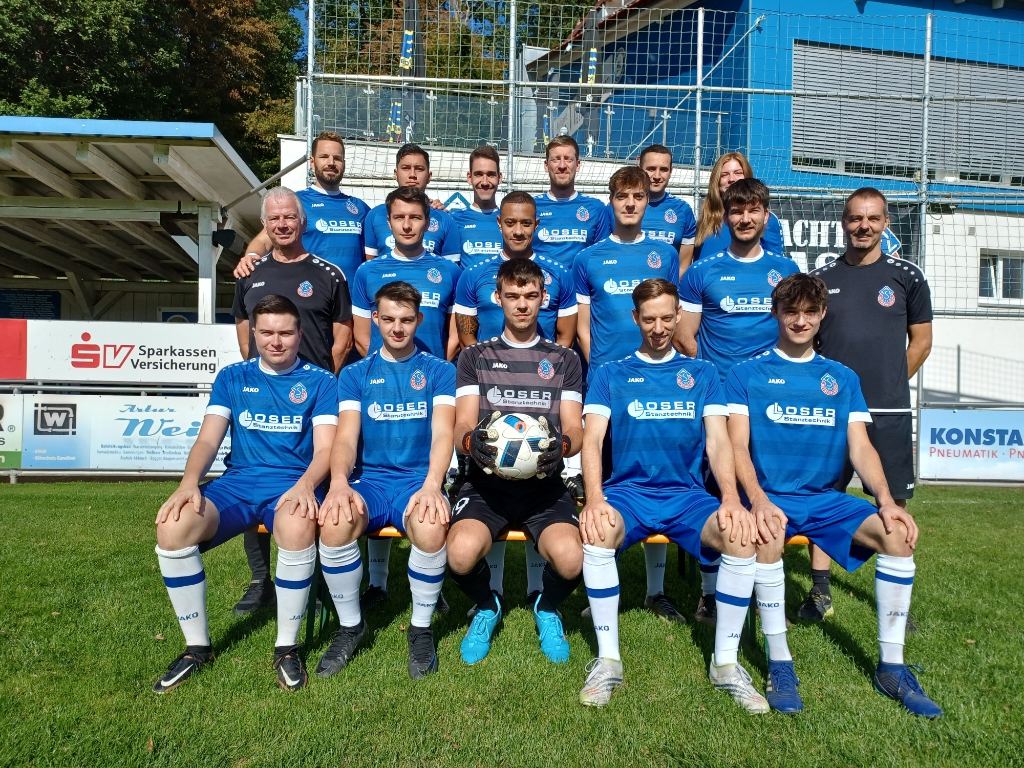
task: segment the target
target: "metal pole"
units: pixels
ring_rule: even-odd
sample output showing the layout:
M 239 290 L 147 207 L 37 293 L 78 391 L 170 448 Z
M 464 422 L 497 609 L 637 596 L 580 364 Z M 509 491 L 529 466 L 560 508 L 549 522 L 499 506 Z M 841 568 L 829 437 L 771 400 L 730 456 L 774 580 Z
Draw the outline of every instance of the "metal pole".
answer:
M 718 113 L 716 120 L 716 132 L 717 136 L 716 141 L 716 158 L 721 157 L 722 151 L 722 114 Z
M 307 33 L 307 52 L 306 117 L 307 124 L 306 135 L 306 156 L 312 158 L 313 128 L 313 118 L 314 103 L 312 86 L 314 69 L 314 53 L 315 37 L 314 33 L 315 15 L 315 0 L 309 0 L 308 16 L 307 21 L 308 28 Z
M 928 163 L 929 115 L 930 83 L 930 76 L 932 45 L 933 14 L 929 13 L 926 17 L 926 35 L 924 61 L 924 91 L 922 95 L 922 136 L 921 175 L 919 191 L 920 199 L 920 231 L 918 261 L 918 265 L 922 270 L 926 270 L 927 238 Z
M 609 101 L 605 110 L 604 113 L 607 117 L 606 124 L 606 148 L 604 153 L 606 157 L 610 158 L 613 156 L 613 152 L 611 148 L 612 134 L 612 118 L 615 113 Z
M 518 132 L 519 118 L 516 107 L 516 101 L 515 82 L 519 79 L 516 67 L 517 42 L 516 35 L 517 13 L 517 0 L 510 0 L 509 17 L 510 21 L 509 30 L 509 70 L 508 131 L 508 140 L 506 170 L 505 176 L 506 188 L 512 190 L 514 181 L 514 154 Z
M 428 143 L 432 143 L 436 141 L 435 128 L 435 101 L 438 99 L 433 90 L 430 90 L 426 96 L 428 103 L 428 126 L 429 132 L 426 138 Z
M 662 112 L 663 123 L 662 126 L 662 134 L 663 132 L 662 142 L 663 146 L 668 144 L 667 134 L 668 130 L 668 121 L 671 117 L 671 114 L 667 109 Z
M 495 107 L 497 103 L 496 99 L 492 95 L 488 101 L 490 108 L 489 140 L 488 143 L 492 146 L 498 146 L 494 139 L 495 133 L 495 129 L 494 125 L 495 121 Z
M 957 368 L 956 373 L 956 398 L 957 402 L 961 401 L 961 347 L 958 343 L 956 350 L 957 351 L 956 358 L 956 364 Z
M 695 134 L 694 149 L 693 206 L 694 214 L 699 216 L 700 171 L 701 167 L 701 133 L 702 127 L 701 123 L 703 68 L 703 43 L 705 16 L 705 7 L 698 8 L 696 51 Z

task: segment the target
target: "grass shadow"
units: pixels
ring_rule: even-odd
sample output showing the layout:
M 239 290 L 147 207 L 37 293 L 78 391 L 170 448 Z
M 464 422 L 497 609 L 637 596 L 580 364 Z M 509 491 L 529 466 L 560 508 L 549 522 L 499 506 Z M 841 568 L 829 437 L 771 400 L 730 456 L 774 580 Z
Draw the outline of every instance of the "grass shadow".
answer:
M 215 654 L 220 655 L 226 654 L 231 648 L 275 619 L 276 615 L 276 606 L 265 606 L 244 616 L 232 623 L 225 634 L 212 642 Z

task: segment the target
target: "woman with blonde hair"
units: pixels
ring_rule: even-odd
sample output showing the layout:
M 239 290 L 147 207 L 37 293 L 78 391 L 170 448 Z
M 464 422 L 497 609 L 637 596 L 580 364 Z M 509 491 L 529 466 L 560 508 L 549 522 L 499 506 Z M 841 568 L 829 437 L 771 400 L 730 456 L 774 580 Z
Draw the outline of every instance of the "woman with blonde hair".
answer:
M 747 178 L 755 178 L 749 162 L 743 154 L 738 152 L 730 152 L 721 156 L 715 164 L 710 175 L 708 191 L 699 216 L 693 256 L 694 263 L 704 255 L 714 255 L 729 249 L 731 237 L 728 227 L 724 226 L 724 207 L 722 201 L 722 193 L 737 180 Z M 770 214 L 760 243 L 765 250 L 781 256 L 785 254 L 781 224 L 775 213 Z

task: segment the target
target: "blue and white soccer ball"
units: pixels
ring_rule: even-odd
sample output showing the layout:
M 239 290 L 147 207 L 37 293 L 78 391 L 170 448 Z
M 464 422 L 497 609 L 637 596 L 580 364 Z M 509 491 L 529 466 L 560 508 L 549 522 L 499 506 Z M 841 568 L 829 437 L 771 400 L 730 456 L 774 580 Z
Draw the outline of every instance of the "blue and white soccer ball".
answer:
M 551 444 L 548 425 L 546 419 L 523 414 L 503 414 L 496 412 L 487 428 L 489 443 L 497 447 L 494 472 L 505 479 L 521 480 L 533 477 L 537 474 L 538 457 L 548 449 Z

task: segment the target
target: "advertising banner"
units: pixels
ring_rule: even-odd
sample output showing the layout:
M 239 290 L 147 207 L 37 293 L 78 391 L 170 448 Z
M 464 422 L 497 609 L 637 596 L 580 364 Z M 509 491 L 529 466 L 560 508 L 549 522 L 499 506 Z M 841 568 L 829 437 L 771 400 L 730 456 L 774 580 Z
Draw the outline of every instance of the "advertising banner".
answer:
M 74 469 L 182 471 L 203 419 L 208 397 L 178 397 L 95 395 L 67 396 L 43 394 L 23 396 L 23 439 L 21 466 L 26 469 Z M 230 446 L 230 440 L 226 437 L 212 470 L 224 471 L 223 460 Z
M 918 447 L 919 457 L 919 475 L 922 479 L 1024 482 L 1024 410 L 975 410 L 959 409 L 922 409 Z
M 234 325 L 197 325 L 181 323 L 130 323 L 91 321 L 3 320 L 1 329 L 7 339 L 24 338 L 24 344 L 4 343 L 0 353 L 0 370 L 5 378 L 66 382 L 109 382 L 187 384 L 211 384 L 220 369 L 241 359 Z
M 0 394 L 0 470 L 21 468 L 22 434 L 22 403 L 23 399 L 21 395 L 6 395 Z

